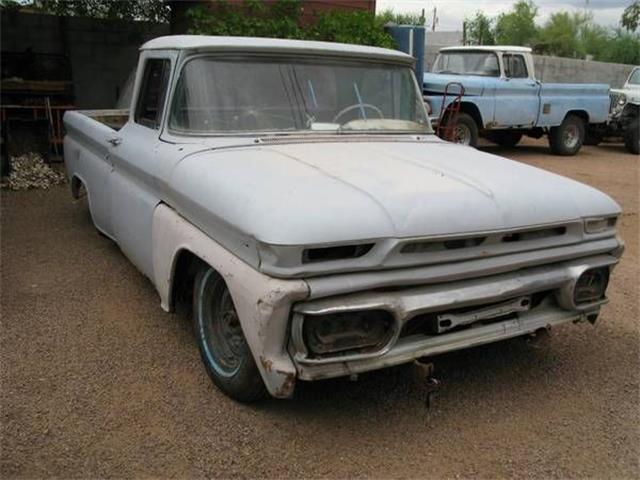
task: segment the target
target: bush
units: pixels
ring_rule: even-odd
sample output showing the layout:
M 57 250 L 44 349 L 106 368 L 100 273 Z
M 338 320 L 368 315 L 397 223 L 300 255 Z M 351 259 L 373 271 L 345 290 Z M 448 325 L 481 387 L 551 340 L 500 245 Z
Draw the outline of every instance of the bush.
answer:
M 390 48 L 395 48 L 396 44 L 391 35 L 385 31 L 383 20 L 376 17 L 373 13 L 360 11 L 344 11 L 335 10 L 322 14 L 319 18 L 316 24 L 311 30 L 309 38 L 325 41 L 356 44 L 376 46 Z
M 266 4 L 261 0 L 248 0 L 240 7 L 220 1 L 213 11 L 202 5 L 191 8 L 187 12 L 189 27 L 188 32 L 192 34 L 264 37 L 327 41 L 367 45 L 391 48 L 396 48 L 395 40 L 384 30 L 384 20 L 369 12 L 332 10 L 318 16 L 316 24 L 309 28 L 302 28 L 299 21 L 302 13 L 300 1 L 294 0 L 281 0 L 273 4 Z

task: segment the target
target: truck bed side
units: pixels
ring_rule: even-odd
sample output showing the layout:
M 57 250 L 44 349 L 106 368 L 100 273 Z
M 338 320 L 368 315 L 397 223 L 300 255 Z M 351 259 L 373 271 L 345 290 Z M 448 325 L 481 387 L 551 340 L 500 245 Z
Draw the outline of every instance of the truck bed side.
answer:
M 77 178 L 82 182 L 87 192 L 94 222 L 97 228 L 106 234 L 110 236 L 111 228 L 108 211 L 110 203 L 106 188 L 101 188 L 112 169 L 108 161 L 108 154 L 110 145 L 109 141 L 126 122 L 128 118 L 128 110 L 90 110 L 86 111 L 70 111 L 65 114 L 64 119 L 66 134 L 64 142 L 65 162 L 69 179 Z
M 588 123 L 602 123 L 607 120 L 609 111 L 609 86 L 604 84 L 574 84 L 542 83 L 540 90 L 540 112 L 537 124 L 542 127 L 559 125 L 569 111 L 584 111 L 588 116 Z

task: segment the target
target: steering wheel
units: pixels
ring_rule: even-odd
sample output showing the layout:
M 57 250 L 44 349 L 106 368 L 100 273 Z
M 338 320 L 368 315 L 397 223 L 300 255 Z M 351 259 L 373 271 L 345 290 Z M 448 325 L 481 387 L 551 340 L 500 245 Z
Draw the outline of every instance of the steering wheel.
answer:
M 371 104 L 363 103 L 358 103 L 346 107 L 336 114 L 333 119 L 331 123 L 337 123 L 337 120 L 343 116 L 347 113 L 353 110 L 361 108 L 366 108 L 372 110 L 377 114 L 380 119 L 384 118 L 383 112 L 376 106 Z

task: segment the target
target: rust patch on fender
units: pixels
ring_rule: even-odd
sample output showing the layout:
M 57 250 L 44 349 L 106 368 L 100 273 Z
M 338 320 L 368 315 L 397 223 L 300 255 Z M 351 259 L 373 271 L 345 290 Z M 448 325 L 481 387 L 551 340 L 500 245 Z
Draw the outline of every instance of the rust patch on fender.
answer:
M 279 373 L 283 373 L 285 376 L 284 382 L 282 384 L 278 389 L 276 389 L 275 393 L 277 397 L 290 397 L 293 393 L 296 377 L 294 373 L 288 373 L 284 374 L 284 372 L 277 372 Z
M 267 359 L 262 356 L 260 356 L 260 361 L 263 367 L 266 372 L 271 372 L 272 370 L 273 363 L 271 360 Z

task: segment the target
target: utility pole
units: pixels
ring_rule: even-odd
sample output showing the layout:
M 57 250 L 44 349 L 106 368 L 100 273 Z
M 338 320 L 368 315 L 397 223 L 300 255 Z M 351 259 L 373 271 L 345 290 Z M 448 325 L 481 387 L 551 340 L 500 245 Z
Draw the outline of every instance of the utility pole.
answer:
M 435 7 L 433 8 L 432 27 L 432 31 L 435 31 L 436 27 L 437 23 L 438 25 L 437 11 L 437 7 Z

